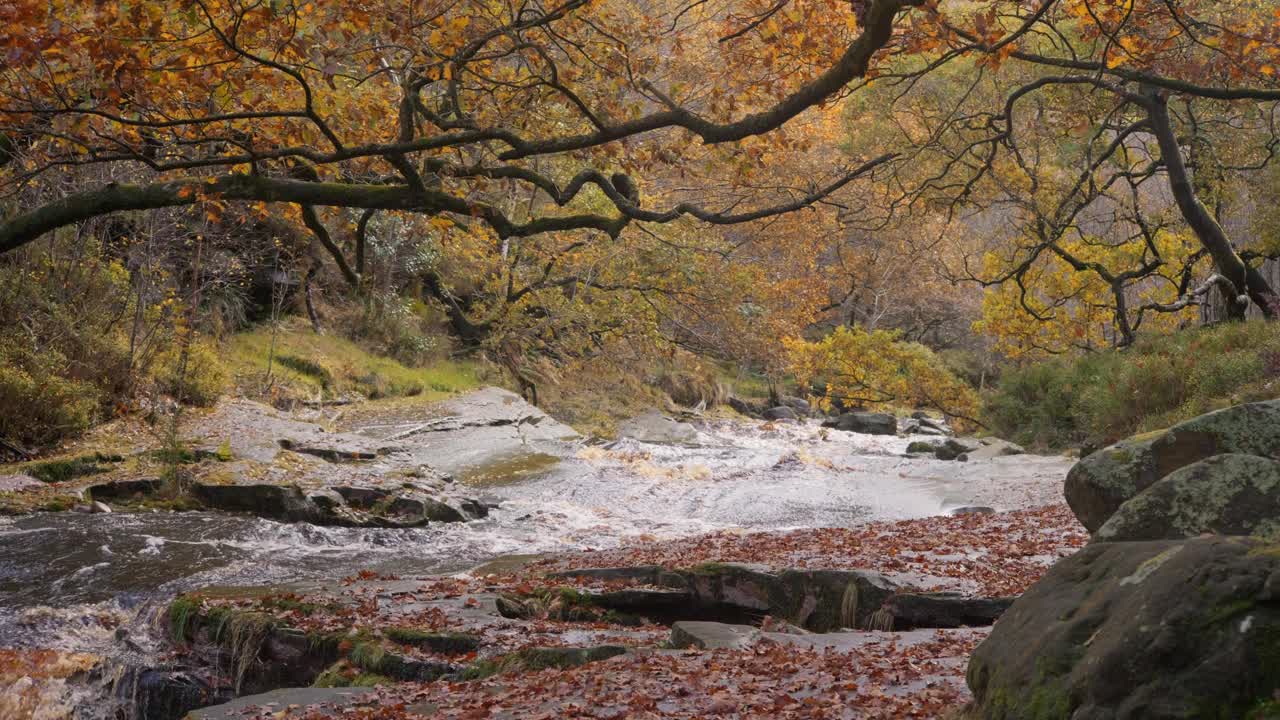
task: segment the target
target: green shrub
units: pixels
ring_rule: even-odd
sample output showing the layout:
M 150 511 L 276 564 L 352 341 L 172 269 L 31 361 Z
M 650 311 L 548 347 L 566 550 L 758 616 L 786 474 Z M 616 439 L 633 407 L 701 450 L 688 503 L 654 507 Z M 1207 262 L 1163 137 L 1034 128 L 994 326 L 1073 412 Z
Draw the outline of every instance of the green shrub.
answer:
M 100 403 L 99 389 L 90 382 L 63 377 L 47 365 L 26 369 L 6 362 L 0 365 L 0 437 L 17 442 L 29 447 L 37 447 L 49 444 L 65 436 L 83 432 L 93 423 L 98 414 Z
M 1054 448 L 1109 443 L 1136 433 L 1159 429 L 1221 407 L 1280 396 L 1280 324 L 1255 321 L 1195 329 L 1142 339 L 1131 348 L 1056 359 L 1006 371 L 998 387 L 984 399 L 984 417 L 993 432 L 1023 444 Z
M 226 390 L 229 382 L 228 374 L 219 357 L 216 346 L 205 341 L 195 341 L 188 346 L 185 359 L 181 348 L 174 348 L 161 354 L 157 360 L 155 378 L 162 390 L 185 403 L 200 406 L 212 406 Z

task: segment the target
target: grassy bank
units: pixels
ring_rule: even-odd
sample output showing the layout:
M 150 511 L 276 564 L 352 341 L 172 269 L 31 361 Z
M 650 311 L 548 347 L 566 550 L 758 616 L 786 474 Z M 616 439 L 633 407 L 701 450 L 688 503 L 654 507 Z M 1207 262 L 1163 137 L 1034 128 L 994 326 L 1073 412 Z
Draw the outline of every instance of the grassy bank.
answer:
M 1197 329 L 1144 338 L 1130 348 L 1044 362 L 1005 373 L 997 389 L 985 399 L 985 421 L 996 434 L 1024 444 L 1048 449 L 1105 444 L 1137 433 L 1163 428 L 1203 413 L 1241 403 L 1280 397 L 1280 324 L 1254 321 Z
M 358 395 L 370 398 L 420 396 L 429 401 L 480 385 L 476 369 L 471 363 L 439 360 L 420 367 L 407 366 L 394 359 L 374 354 L 349 339 L 333 334 L 316 334 L 299 318 L 284 323 L 275 331 L 267 326 L 234 335 L 225 342 L 223 360 L 238 391 L 250 396 L 282 393 L 301 399 L 331 399 Z

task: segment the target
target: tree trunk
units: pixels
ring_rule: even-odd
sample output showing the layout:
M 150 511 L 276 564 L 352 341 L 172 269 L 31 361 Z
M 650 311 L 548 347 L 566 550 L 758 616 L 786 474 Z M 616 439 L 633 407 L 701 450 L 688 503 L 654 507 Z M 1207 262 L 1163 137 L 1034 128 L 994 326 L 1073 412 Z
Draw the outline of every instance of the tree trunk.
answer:
M 320 268 L 320 263 L 318 260 L 313 262 L 304 279 L 304 297 L 306 310 L 313 329 L 316 334 L 323 334 L 323 329 L 317 312 L 314 305 L 313 296 L 313 279 Z
M 1213 259 L 1220 273 L 1235 286 L 1238 297 L 1244 294 L 1257 305 L 1266 318 L 1275 316 L 1275 294 L 1267 281 L 1256 270 L 1249 267 L 1236 252 L 1222 227 L 1197 197 L 1169 116 L 1166 97 L 1158 90 L 1146 89 L 1147 109 L 1152 131 L 1158 142 L 1169 180 L 1170 189 L 1184 219 Z M 1248 304 L 1235 299 L 1226 303 L 1231 319 L 1243 319 Z

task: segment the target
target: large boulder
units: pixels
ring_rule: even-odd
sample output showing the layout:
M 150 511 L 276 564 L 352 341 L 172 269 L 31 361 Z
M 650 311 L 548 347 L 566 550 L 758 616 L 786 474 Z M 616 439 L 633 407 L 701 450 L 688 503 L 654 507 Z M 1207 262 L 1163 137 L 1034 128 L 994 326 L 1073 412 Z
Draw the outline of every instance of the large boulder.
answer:
M 1053 567 L 1003 614 L 986 640 L 973 653 L 966 678 L 974 696 L 967 718 L 988 720 L 1184 720 L 1192 718 L 1273 718 L 1280 708 L 1276 693 L 1280 688 L 1280 547 L 1252 538 L 1213 537 L 1174 541 L 1094 543 Z
M 892 415 L 884 413 L 858 412 L 849 412 L 827 420 L 823 422 L 823 426 L 849 432 L 878 435 L 893 435 L 897 433 L 897 419 Z
M 1064 491 L 1068 503 L 1083 525 L 1091 532 L 1097 531 L 1122 504 L 1173 471 L 1212 456 L 1227 453 L 1239 453 L 1270 457 L 1280 455 L 1280 399 L 1232 407 L 1197 417 L 1162 431 L 1136 436 L 1089 455 L 1074 466 L 1067 476 Z
M 658 444 L 685 445 L 697 444 L 698 432 L 692 425 L 677 421 L 656 411 L 650 411 L 622 423 L 618 429 L 618 438 L 623 439 L 630 439 L 642 442 Z
M 1195 463 L 1173 472 L 1123 504 L 1095 534 L 1095 540 L 1111 541 L 1173 539 L 1193 537 L 1206 533 L 1225 535 L 1280 534 L 1280 462 L 1252 455 L 1223 454 Z

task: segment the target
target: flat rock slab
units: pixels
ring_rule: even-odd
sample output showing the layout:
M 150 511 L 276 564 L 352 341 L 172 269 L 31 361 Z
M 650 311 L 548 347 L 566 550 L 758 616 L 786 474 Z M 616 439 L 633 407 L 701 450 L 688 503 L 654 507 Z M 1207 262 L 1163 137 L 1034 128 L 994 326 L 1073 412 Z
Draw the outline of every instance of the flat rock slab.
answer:
M 759 629 L 752 626 L 701 621 L 681 621 L 672 625 L 669 645 L 673 648 L 695 648 L 707 650 L 724 649 L 744 649 L 753 646 L 765 636 Z
M 372 459 L 396 450 L 392 444 L 358 434 L 328 432 L 318 424 L 294 419 L 268 405 L 244 399 L 223 401 L 212 413 L 192 418 L 183 438 L 210 452 L 216 453 L 219 447 L 228 447 L 235 458 L 267 463 L 273 462 L 283 448 L 327 459 Z
M 459 474 L 528 455 L 549 455 L 560 458 L 569 452 L 567 444 L 581 439 L 576 431 L 552 418 L 514 393 L 500 388 L 488 387 L 430 406 L 424 406 L 417 417 L 402 417 L 393 423 L 365 425 L 356 429 L 363 436 L 402 447 L 415 462 L 427 464 L 441 472 Z
M 645 413 L 620 424 L 618 428 L 618 438 L 653 444 L 674 445 L 696 445 L 699 441 L 699 433 L 693 425 L 676 420 L 655 410 Z
M 371 696 L 369 688 L 287 688 L 239 698 L 227 703 L 192 711 L 186 716 L 186 720 L 240 720 L 256 712 L 262 714 L 279 712 L 291 707 L 299 709 L 306 708 L 311 717 L 334 718 L 342 717 L 345 710 L 364 704 L 360 699 Z

